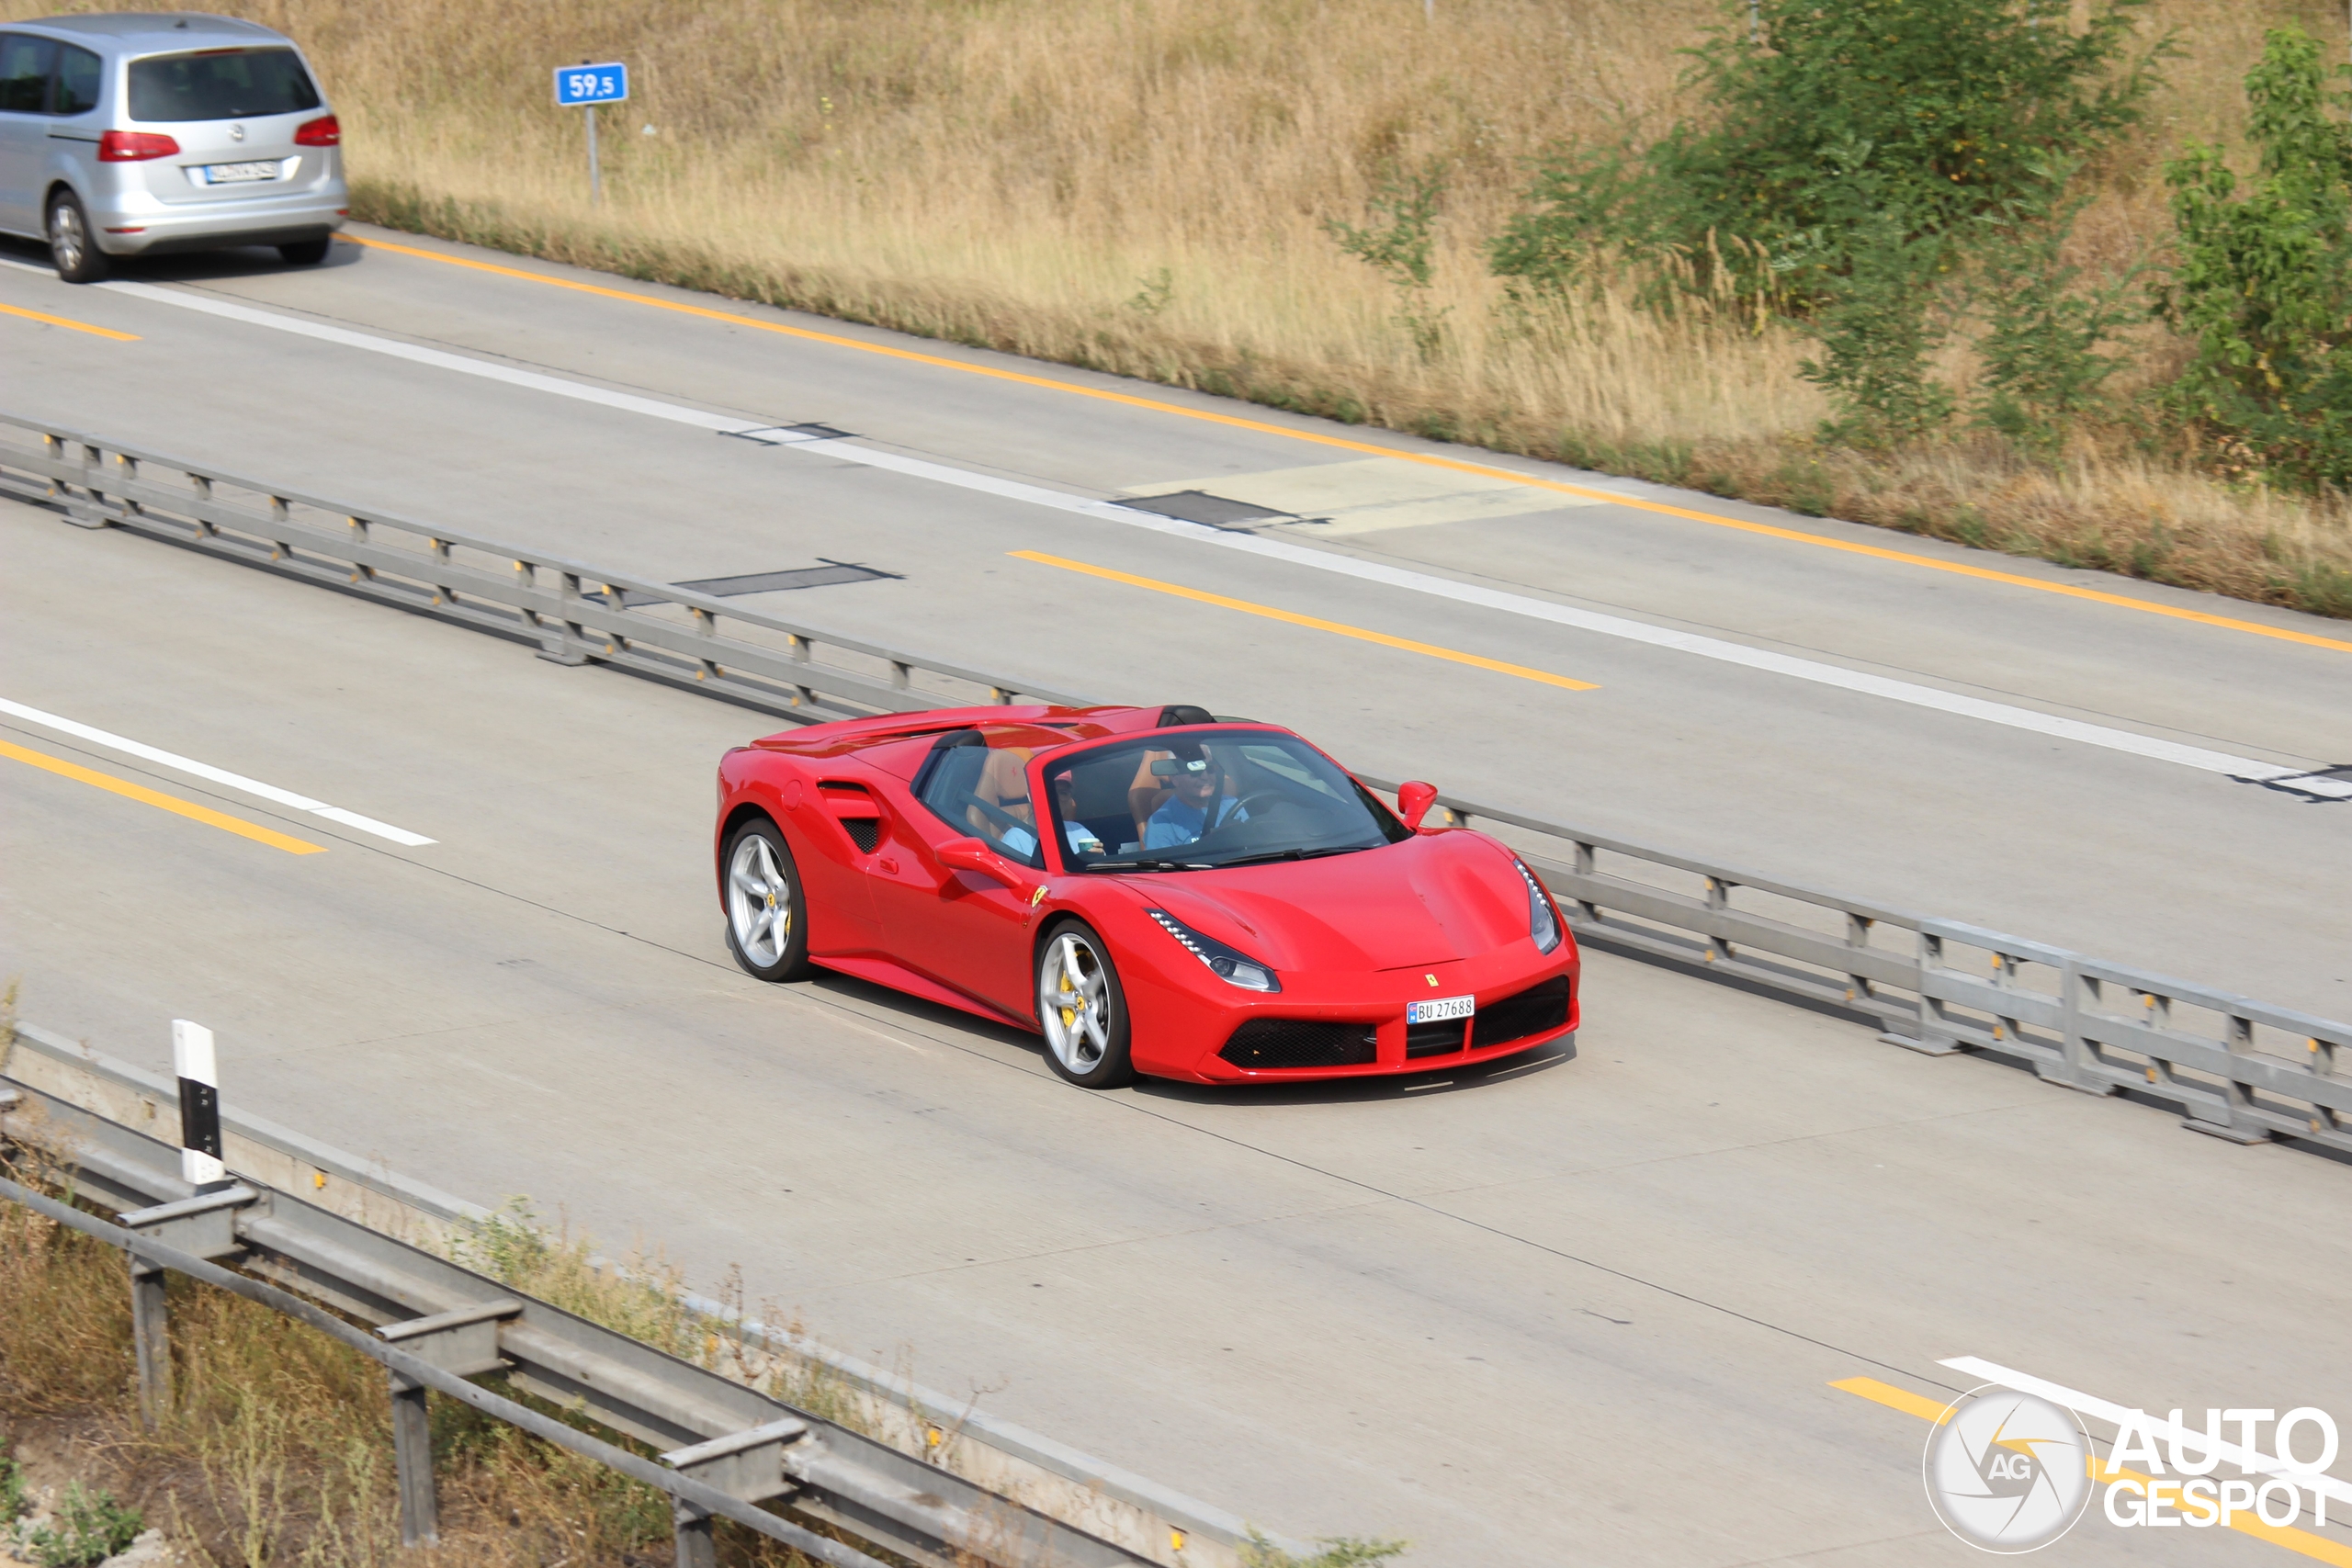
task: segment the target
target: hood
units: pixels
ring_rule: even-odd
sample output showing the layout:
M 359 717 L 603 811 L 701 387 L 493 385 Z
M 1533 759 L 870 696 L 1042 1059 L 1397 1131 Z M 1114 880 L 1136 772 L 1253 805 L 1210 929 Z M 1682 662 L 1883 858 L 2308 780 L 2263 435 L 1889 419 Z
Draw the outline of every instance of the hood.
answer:
M 1194 928 L 1282 970 L 1381 970 L 1430 964 L 1483 954 L 1529 934 L 1527 892 L 1505 849 L 1472 829 L 1417 836 L 1382 848 L 1317 860 L 1215 871 L 1160 874 L 1125 879 L 1137 896 Z

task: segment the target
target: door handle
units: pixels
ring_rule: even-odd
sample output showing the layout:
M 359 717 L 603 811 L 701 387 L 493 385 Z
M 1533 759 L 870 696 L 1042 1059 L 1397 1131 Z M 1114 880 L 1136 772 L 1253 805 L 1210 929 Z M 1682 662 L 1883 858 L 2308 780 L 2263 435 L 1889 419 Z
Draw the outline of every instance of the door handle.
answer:
M 899 863 L 894 859 L 887 856 L 880 858 L 877 862 L 878 868 L 884 873 L 893 874 L 897 874 L 899 869 Z

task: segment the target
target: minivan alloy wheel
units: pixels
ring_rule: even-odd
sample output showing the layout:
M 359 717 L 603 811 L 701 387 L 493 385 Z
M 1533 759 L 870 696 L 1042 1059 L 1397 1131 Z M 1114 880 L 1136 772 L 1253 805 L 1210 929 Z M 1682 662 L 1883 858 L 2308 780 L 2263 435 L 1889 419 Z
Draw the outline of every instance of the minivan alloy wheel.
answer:
M 106 271 L 106 258 L 95 243 L 85 211 L 78 198 L 68 191 L 55 198 L 49 212 L 48 236 L 52 257 L 61 279 L 76 283 L 96 281 Z

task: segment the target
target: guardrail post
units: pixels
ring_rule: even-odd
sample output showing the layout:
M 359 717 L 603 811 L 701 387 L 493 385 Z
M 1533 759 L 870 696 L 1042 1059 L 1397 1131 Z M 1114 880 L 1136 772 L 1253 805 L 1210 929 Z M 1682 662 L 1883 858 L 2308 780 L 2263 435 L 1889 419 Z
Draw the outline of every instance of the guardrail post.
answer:
M 1864 950 L 1869 947 L 1874 920 L 1849 910 L 1846 914 L 1847 946 Z M 1872 982 L 1866 976 L 1850 972 L 1847 975 L 1849 1000 L 1866 1000 L 1873 998 Z
M 166 1270 L 133 1254 L 129 1260 L 132 1325 L 138 1378 L 140 1416 L 143 1426 L 150 1431 L 158 1429 L 173 1404 L 173 1386 L 169 1353 L 165 1292 Z
M 717 1568 L 717 1556 L 712 1517 L 708 1513 L 682 1498 L 673 1497 L 674 1555 L 675 1568 Z
M 1597 846 L 1590 841 L 1574 840 L 1573 868 L 1581 878 L 1597 876 Z M 1576 899 L 1575 903 L 1584 920 L 1598 924 L 1601 917 L 1598 903 L 1589 899 Z
M 2220 1088 L 2224 1119 L 2218 1122 L 2199 1116 L 2192 1105 L 2187 1109 L 2183 1123 L 2187 1128 L 2245 1145 L 2269 1142 L 2271 1133 L 2253 1117 L 2254 1108 L 2246 1086 L 2233 1066 L 2223 1077 Z M 2252 1020 L 2234 1014 L 2227 1014 L 2222 1046 L 2233 1059 L 2251 1053 L 2253 1039 Z
M 2096 1070 L 2099 1063 L 2096 1048 L 2082 1028 L 2083 1001 L 2087 998 L 2095 1000 L 2100 995 L 2098 980 L 2083 976 L 2079 959 L 2069 957 L 2061 968 L 2061 1034 L 2059 1060 L 2054 1063 L 2037 1058 L 2036 1074 L 2045 1081 L 2103 1097 L 2114 1093 L 2114 1086 L 2101 1078 Z
M 1712 913 L 1728 911 L 1728 892 L 1734 885 L 1718 876 L 1708 875 L 1705 885 L 1705 908 Z M 1711 930 L 1706 934 L 1707 944 L 1705 957 L 1707 962 L 1728 961 L 1736 956 L 1732 945 Z
M 216 524 L 202 514 L 202 509 L 209 505 L 213 498 L 213 481 L 209 477 L 192 473 L 187 476 L 193 491 L 194 504 L 191 513 L 199 538 L 216 538 L 219 531 Z
M 1933 1056 L 1955 1054 L 1960 1048 L 1958 1039 L 1946 1028 L 1943 1003 L 1929 993 L 1935 973 L 1944 965 L 1944 938 L 1924 928 L 1919 931 L 1917 987 L 1919 998 L 1918 1032 L 1917 1038 L 1891 1031 L 1880 1034 L 1881 1041 Z
M 757 1503 L 788 1493 L 793 1487 L 783 1472 L 784 1447 L 807 1436 L 808 1427 L 797 1418 L 789 1417 L 721 1437 L 659 1456 L 681 1474 L 713 1486 L 745 1502 Z M 673 1529 L 677 1568 L 718 1568 L 711 1517 L 704 1508 L 673 1495 Z
M 365 519 L 353 515 L 345 517 L 352 538 L 361 545 L 368 544 L 370 537 L 369 525 Z M 350 580 L 356 584 L 365 581 L 372 582 L 375 578 L 375 568 L 355 562 Z
M 433 1461 L 426 1386 L 388 1368 L 400 1512 L 401 1540 L 403 1547 L 437 1544 L 437 1491 Z
M 113 525 L 113 520 L 103 513 L 104 493 L 90 482 L 103 465 L 103 451 L 98 447 L 84 443 L 79 466 L 83 470 L 83 483 L 78 493 L 71 481 L 52 481 L 51 491 L 64 501 L 67 520 L 76 525 L 91 529 L 99 529 Z M 66 442 L 58 441 L 54 443 L 62 459 Z

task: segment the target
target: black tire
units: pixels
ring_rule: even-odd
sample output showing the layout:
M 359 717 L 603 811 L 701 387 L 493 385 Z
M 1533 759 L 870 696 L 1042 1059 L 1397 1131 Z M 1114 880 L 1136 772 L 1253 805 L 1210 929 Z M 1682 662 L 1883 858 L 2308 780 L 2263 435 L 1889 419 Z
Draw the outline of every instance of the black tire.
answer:
M 806 980 L 815 972 L 808 958 L 809 913 L 796 863 L 778 827 L 764 817 L 745 821 L 729 839 L 722 861 L 722 898 L 726 908 L 728 947 L 741 967 L 755 977 L 771 983 Z M 786 925 L 780 938 L 773 927 L 778 917 Z
M 322 263 L 330 253 L 331 242 L 327 237 L 279 244 L 276 247 L 286 265 L 296 266 L 310 266 Z
M 1069 919 L 1050 928 L 1037 948 L 1035 967 L 1037 1025 L 1045 1037 L 1047 1064 L 1066 1081 L 1089 1089 L 1113 1089 L 1131 1083 L 1136 1076 L 1131 1061 L 1131 1027 L 1124 992 L 1107 946 L 1098 933 L 1082 921 Z M 1056 1006 L 1057 1000 L 1078 1004 Z M 1074 969 L 1078 983 L 1070 984 Z
M 111 271 L 110 259 L 99 247 L 95 231 L 78 197 L 69 190 L 60 192 L 51 204 L 44 221 L 53 263 L 62 280 L 74 284 L 102 282 Z

